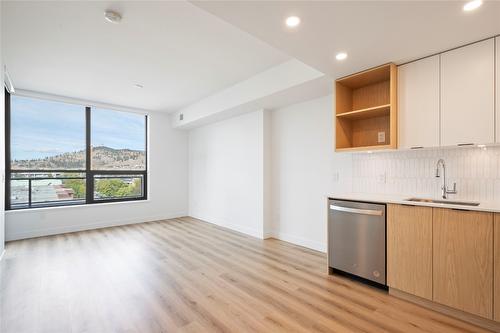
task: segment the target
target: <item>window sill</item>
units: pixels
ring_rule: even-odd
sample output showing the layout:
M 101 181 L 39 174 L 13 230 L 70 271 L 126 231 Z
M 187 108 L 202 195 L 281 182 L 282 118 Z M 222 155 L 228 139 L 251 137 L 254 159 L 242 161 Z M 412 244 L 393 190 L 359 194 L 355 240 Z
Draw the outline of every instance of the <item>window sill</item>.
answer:
M 108 202 L 89 204 L 80 204 L 74 205 L 56 206 L 46 207 L 26 208 L 22 209 L 6 210 L 5 213 L 8 214 L 27 213 L 31 212 L 46 211 L 56 210 L 73 209 L 89 208 L 94 207 L 111 206 L 125 204 L 131 204 L 150 203 L 150 198 L 145 200 L 130 200 L 126 201 Z

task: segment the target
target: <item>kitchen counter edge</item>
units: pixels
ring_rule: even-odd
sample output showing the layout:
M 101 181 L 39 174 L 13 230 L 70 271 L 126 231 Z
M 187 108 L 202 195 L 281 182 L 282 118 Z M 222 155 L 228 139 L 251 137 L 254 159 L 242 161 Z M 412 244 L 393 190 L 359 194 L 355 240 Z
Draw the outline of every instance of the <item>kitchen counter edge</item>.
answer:
M 410 201 L 400 196 L 390 196 L 382 194 L 358 194 L 354 193 L 352 194 L 331 194 L 327 195 L 327 199 L 341 200 L 365 202 L 369 203 L 392 204 L 397 204 L 415 206 L 419 206 L 440 208 L 455 209 L 471 211 L 478 211 L 485 212 L 500 213 L 500 202 L 480 202 L 480 206 L 472 206 L 456 205 L 443 203 L 421 202 Z M 412 196 L 408 196 L 409 199 Z

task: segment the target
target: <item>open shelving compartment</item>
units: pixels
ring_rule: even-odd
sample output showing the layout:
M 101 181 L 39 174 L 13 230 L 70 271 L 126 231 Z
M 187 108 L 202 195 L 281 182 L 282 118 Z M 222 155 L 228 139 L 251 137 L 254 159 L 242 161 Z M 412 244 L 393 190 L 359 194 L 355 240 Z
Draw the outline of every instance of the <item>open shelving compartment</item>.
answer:
M 336 134 L 336 151 L 372 150 L 379 149 L 397 148 L 397 97 L 396 93 L 397 81 L 397 69 L 395 65 L 390 63 L 336 80 L 336 107 L 335 112 Z

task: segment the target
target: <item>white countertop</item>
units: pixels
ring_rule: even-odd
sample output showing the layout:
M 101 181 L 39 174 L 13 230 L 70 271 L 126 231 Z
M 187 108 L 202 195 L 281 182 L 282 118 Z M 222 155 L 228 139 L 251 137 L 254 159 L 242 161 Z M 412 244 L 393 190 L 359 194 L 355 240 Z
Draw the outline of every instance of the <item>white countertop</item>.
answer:
M 383 203 L 402 204 L 420 206 L 455 209 L 490 212 L 500 213 L 500 202 L 480 202 L 480 206 L 475 206 L 457 205 L 437 203 L 408 201 L 407 199 L 412 197 L 421 198 L 418 196 L 402 196 L 382 194 L 351 193 L 343 193 L 341 194 L 329 194 L 327 197 L 329 198 L 343 200 L 359 201 L 375 203 Z M 443 200 L 439 198 L 428 198 L 430 199 Z M 449 201 L 455 201 L 452 197 Z M 455 200 L 458 201 L 463 201 L 461 200 Z

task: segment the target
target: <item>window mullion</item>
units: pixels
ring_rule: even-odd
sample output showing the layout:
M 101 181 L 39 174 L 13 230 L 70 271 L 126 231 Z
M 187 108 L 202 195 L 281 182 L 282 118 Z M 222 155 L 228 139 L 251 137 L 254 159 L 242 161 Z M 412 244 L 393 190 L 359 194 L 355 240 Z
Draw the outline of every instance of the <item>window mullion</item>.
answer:
M 85 116 L 86 122 L 86 203 L 88 204 L 93 202 L 93 175 L 91 172 L 91 107 L 87 106 L 86 109 L 86 118 Z

